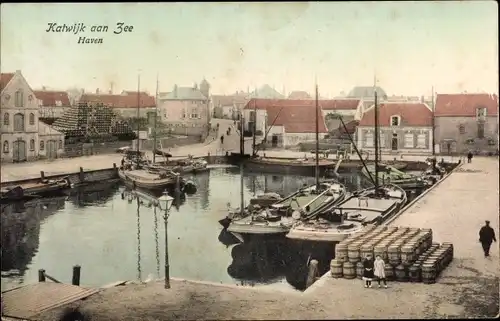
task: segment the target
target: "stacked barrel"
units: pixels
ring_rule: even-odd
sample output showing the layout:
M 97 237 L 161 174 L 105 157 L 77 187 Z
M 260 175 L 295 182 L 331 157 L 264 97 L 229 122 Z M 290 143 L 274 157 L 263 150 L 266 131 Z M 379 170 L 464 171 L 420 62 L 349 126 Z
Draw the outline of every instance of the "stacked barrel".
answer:
M 335 245 L 335 257 L 331 262 L 331 273 L 334 278 L 344 278 L 349 279 L 362 278 L 363 272 L 363 261 L 369 254 L 373 257 L 380 255 L 386 264 L 385 273 L 388 280 L 404 282 L 421 282 L 429 284 L 434 283 L 439 274 L 446 268 L 453 258 L 453 245 L 449 243 L 438 244 L 433 242 L 432 229 L 423 229 L 403 227 L 371 226 L 367 226 L 363 231 L 351 236 Z

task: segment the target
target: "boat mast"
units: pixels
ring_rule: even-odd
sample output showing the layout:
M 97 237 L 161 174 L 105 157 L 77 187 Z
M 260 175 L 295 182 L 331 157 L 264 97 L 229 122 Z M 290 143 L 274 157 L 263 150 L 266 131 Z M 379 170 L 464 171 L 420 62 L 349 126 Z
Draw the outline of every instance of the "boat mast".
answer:
M 139 154 L 140 150 L 139 146 L 140 126 L 140 73 L 138 76 L 137 104 L 137 147 L 137 153 L 136 157 L 137 161 L 137 166 L 139 169 Z
M 156 92 L 155 105 L 154 130 L 153 135 L 153 164 L 155 163 L 155 159 L 157 146 L 157 134 L 156 132 L 157 128 L 158 104 L 158 100 L 159 80 L 159 76 L 157 72 Z
M 435 158 L 435 133 L 434 135 L 435 129 L 435 117 L 434 112 L 435 114 L 434 96 L 434 87 L 432 86 L 432 107 L 432 154 Z
M 374 91 L 374 110 L 375 132 L 375 139 L 374 143 L 375 153 L 375 190 L 376 194 L 378 194 L 379 184 L 378 165 L 379 159 L 378 142 L 379 138 L 378 119 L 377 93 L 376 88 L 375 86 Z
M 316 191 L 319 191 L 319 139 L 319 117 L 318 112 L 319 114 L 318 99 L 318 85 L 316 80 L 315 89 L 315 108 L 316 118 L 315 122 L 316 122 L 315 126 L 316 134 L 316 154 L 315 163 L 316 161 L 315 168 L 316 187 Z
M 244 212 L 244 190 L 244 183 L 243 166 L 243 162 L 241 162 L 240 165 L 240 198 L 241 202 L 240 207 L 240 213 L 242 216 L 243 218 Z
M 256 154 L 256 149 L 255 151 L 256 143 L 256 125 L 257 115 L 256 100 L 253 101 L 254 112 L 252 122 L 253 120 L 253 130 L 252 128 L 253 133 L 252 152 L 252 156 L 255 156 Z

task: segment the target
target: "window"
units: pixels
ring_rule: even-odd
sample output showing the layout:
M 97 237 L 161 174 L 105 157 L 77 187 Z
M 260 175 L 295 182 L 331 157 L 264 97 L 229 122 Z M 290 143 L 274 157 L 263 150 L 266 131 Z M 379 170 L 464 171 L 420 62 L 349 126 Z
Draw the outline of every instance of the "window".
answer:
M 199 118 L 198 111 L 198 109 L 196 108 L 191 108 L 191 113 L 190 117 L 191 119 L 195 119 Z
M 399 126 L 400 124 L 400 117 L 398 116 L 391 116 L 391 126 Z
M 480 138 L 484 138 L 485 124 L 482 122 L 478 122 L 477 127 L 478 125 L 477 130 L 477 137 Z
M 8 141 L 4 141 L 3 146 L 3 152 L 5 153 L 9 153 L 9 143 Z
M 417 135 L 417 148 L 426 148 L 427 146 L 427 138 L 425 134 L 422 133 Z
M 15 107 L 23 107 L 24 105 L 24 96 L 22 91 L 20 90 L 19 90 L 15 92 Z
M 476 117 L 479 118 L 483 118 L 487 116 L 487 109 L 485 107 L 481 107 L 476 109 Z
M 413 133 L 406 133 L 404 137 L 404 147 L 407 148 L 414 148 L 414 137 Z
M 4 115 L 3 124 L 7 126 L 9 125 L 10 121 L 10 117 L 9 113 L 5 113 Z
M 33 139 L 30 140 L 29 149 L 30 151 L 34 151 L 35 149 L 35 140 Z
M 58 149 L 63 149 L 63 141 L 61 140 L 59 140 L 58 145 Z
M 18 113 L 14 115 L 14 131 L 18 131 L 22 132 L 25 130 L 24 115 L 20 113 Z
M 475 144 L 474 143 L 474 139 L 467 139 L 466 142 L 466 144 L 471 145 Z
M 365 138 L 364 145 L 369 148 L 373 147 L 374 141 L 374 137 L 373 133 L 370 132 L 366 132 L 365 134 Z
M 39 99 L 37 100 L 38 102 L 39 107 L 42 107 L 43 105 L 43 100 Z
M 29 123 L 30 125 L 34 125 L 35 123 L 35 115 L 32 113 L 30 113 L 29 118 Z
M 44 142 L 42 139 L 40 142 L 40 151 L 43 151 L 44 149 Z
M 490 139 L 492 138 L 488 139 L 488 145 L 489 145 L 491 146 L 496 145 L 496 143 L 495 139 Z
M 465 134 L 465 126 L 462 124 L 460 124 L 459 127 L 459 133 L 461 134 Z
M 62 107 L 62 102 L 60 100 L 56 100 L 55 102 L 56 106 L 60 107 L 61 105 Z

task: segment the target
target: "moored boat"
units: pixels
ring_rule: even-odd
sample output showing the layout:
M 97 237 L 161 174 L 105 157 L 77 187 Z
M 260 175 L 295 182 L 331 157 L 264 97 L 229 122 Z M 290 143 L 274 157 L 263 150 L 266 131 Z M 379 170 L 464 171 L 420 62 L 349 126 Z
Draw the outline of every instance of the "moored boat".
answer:
M 314 158 L 307 158 L 305 157 L 301 159 L 295 158 L 259 157 L 261 156 L 256 156 L 245 161 L 245 166 L 250 170 L 265 173 L 273 173 L 290 174 L 310 176 L 314 176 L 316 171 L 316 162 Z M 318 165 L 320 176 L 323 176 L 329 169 L 333 169 L 335 167 L 336 161 L 327 159 L 321 159 L 320 157 Z
M 395 167 L 390 165 L 384 164 L 378 164 L 378 171 L 375 170 L 375 165 L 367 165 L 367 167 L 362 169 L 362 173 L 368 178 L 375 177 L 377 171 L 378 179 L 383 183 L 389 183 L 397 185 L 406 190 L 421 190 L 428 187 L 433 184 L 423 176 L 419 176 L 403 172 Z
M 161 171 L 160 172 L 149 169 L 133 169 L 131 170 L 119 169 L 118 173 L 120 178 L 126 186 L 133 188 L 137 188 L 153 192 L 155 195 L 163 193 L 166 189 L 169 192 L 175 192 L 176 187 L 178 184 L 179 192 L 181 193 L 185 192 L 192 195 L 196 190 L 196 186 L 191 181 L 187 181 L 178 174 L 173 172 Z
M 374 187 L 361 190 L 354 193 L 341 202 L 325 208 L 318 212 L 313 218 L 304 221 L 296 222 L 287 235 L 287 238 L 298 240 L 316 241 L 339 242 L 346 238 L 350 235 L 363 229 L 365 225 L 370 224 L 379 225 L 403 208 L 407 201 L 406 192 L 400 187 L 394 184 L 381 185 L 378 189 Z
M 341 200 L 345 197 L 346 191 L 344 185 L 337 183 L 324 182 L 319 185 L 318 191 L 316 185 L 303 188 L 280 201 L 263 210 L 256 212 L 249 213 L 244 217 L 232 221 L 226 229 L 242 240 L 252 235 L 262 235 L 283 234 L 287 233 L 295 221 L 309 217 L 326 206 L 333 204 Z

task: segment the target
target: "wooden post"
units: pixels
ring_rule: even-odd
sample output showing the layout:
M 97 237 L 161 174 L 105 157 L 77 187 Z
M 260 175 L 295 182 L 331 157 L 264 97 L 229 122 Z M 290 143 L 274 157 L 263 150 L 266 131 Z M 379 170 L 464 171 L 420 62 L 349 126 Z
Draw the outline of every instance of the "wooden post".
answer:
M 38 278 L 39 282 L 45 282 L 45 270 L 43 269 L 39 269 L 38 272 Z
M 73 265 L 72 280 L 72 284 L 77 286 L 81 285 L 80 284 L 81 266 L 77 265 L 75 265 L 74 267 Z
M 40 171 L 40 175 L 42 180 L 46 179 L 45 178 L 44 171 Z

